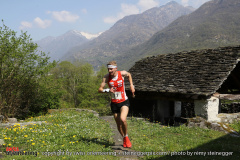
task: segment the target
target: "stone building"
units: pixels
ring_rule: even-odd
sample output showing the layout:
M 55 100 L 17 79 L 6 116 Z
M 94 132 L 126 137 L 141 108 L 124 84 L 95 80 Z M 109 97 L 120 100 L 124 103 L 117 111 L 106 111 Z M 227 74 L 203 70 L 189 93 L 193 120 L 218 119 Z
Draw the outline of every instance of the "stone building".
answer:
M 161 54 L 157 56 L 148 57 L 137 62 L 135 64 L 129 71 L 132 75 L 136 91 L 135 98 L 130 98 L 131 106 L 130 114 L 147 116 L 148 115 L 155 120 L 166 122 L 166 118 L 173 118 L 182 117 L 182 104 L 186 102 L 191 102 L 194 106 L 195 115 L 203 117 L 208 121 L 217 122 L 221 120 L 217 117 L 220 112 L 221 99 L 240 100 L 240 65 L 239 61 L 240 55 L 240 46 L 236 46 L 234 47 L 225 47 L 214 49 L 196 50 L 192 51 L 167 54 Z

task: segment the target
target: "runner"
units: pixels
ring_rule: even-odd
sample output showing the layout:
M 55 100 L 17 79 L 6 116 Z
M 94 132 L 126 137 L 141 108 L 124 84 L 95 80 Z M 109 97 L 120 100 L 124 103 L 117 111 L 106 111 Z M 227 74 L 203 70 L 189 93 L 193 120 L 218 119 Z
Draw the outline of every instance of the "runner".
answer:
M 114 116 L 114 118 L 116 122 L 118 130 L 123 137 L 123 147 L 128 148 L 130 148 L 132 145 L 128 137 L 127 130 L 127 121 L 126 121 L 129 110 L 130 104 L 127 96 L 126 95 L 124 82 L 124 78 L 127 76 L 130 84 L 130 89 L 134 97 L 135 88 L 134 90 L 134 88 L 131 75 L 129 72 L 125 71 L 117 71 L 117 66 L 116 61 L 110 61 L 107 65 L 109 73 L 105 75 L 98 91 L 100 93 L 108 93 L 110 92 L 112 97 L 111 102 L 111 109 Z M 108 89 L 104 89 L 104 88 L 107 83 L 109 87 Z

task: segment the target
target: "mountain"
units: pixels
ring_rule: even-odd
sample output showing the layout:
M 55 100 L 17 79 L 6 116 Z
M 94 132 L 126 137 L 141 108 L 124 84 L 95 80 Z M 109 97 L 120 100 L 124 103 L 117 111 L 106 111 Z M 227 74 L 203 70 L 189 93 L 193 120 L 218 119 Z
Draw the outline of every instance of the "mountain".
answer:
M 94 39 L 95 38 L 96 38 L 104 32 L 101 32 L 97 34 L 92 34 L 84 32 L 80 32 L 80 34 L 90 40 Z
M 168 25 L 180 16 L 188 14 L 193 11 L 188 7 L 184 7 L 175 2 L 170 2 L 163 6 L 150 9 L 141 14 L 127 16 L 117 22 L 108 30 L 103 33 L 98 37 L 82 45 L 75 47 L 66 54 L 61 60 L 68 60 L 72 61 L 77 60 L 84 60 L 92 64 L 96 68 L 104 64 L 109 60 L 113 59 L 121 53 L 130 49 L 131 48 L 141 44 L 153 36 L 153 34 L 162 29 Z
M 232 45 L 240 45 L 240 0 L 213 0 L 208 2 L 207 2 L 200 7 L 189 15 L 183 16 L 177 19 L 168 26 L 162 30 L 153 35 L 150 39 L 140 46 L 138 46 L 124 53 L 116 58 L 124 65 L 130 68 L 136 61 L 140 59 L 148 56 L 173 52 L 178 52 L 186 50 L 191 50 L 209 48 L 214 48 Z
M 96 34 L 91 34 L 74 30 L 71 30 L 60 36 L 56 37 L 47 37 L 36 42 L 39 46 L 39 50 L 43 51 L 44 52 L 49 53 L 50 58 L 51 62 L 53 60 L 60 60 L 61 57 L 66 54 L 69 49 L 75 46 L 80 45 L 89 41 L 99 36 L 102 33 Z

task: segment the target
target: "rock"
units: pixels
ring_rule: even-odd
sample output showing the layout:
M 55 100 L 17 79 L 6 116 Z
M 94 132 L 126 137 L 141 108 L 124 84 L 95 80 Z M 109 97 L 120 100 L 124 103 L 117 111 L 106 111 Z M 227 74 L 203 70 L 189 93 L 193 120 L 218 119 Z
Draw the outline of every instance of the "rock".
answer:
M 0 115 L 0 122 L 1 124 L 4 118 L 4 116 L 2 115 Z
M 189 122 L 188 125 L 188 127 L 192 128 L 190 127 L 195 127 L 195 123 L 193 122 Z
M 221 126 L 217 123 L 212 123 L 211 126 L 212 129 L 215 130 L 219 130 L 219 126 Z
M 99 114 L 95 111 L 87 109 L 82 109 L 76 108 L 78 109 L 74 109 L 79 112 L 84 111 L 86 111 L 94 114 L 94 116 L 99 117 Z
M 47 123 L 44 121 L 33 121 L 29 122 L 21 122 L 17 123 L 21 126 L 30 125 L 38 124 L 41 125 L 43 123 Z M 9 128 L 15 125 L 15 123 L 1 123 L 0 126 L 0 128 L 5 128 L 5 127 Z
M 9 118 L 7 119 L 9 123 L 17 123 L 18 122 L 16 118 Z
M 227 133 L 225 134 L 230 134 L 231 136 L 240 137 L 240 134 L 236 131 L 230 127 L 228 125 L 225 121 L 227 120 L 225 116 L 227 114 L 222 114 L 219 116 L 223 119 L 220 120 L 225 122 L 220 122 L 208 121 L 202 118 L 197 117 L 191 118 L 188 119 L 188 123 L 186 124 L 189 128 L 198 126 L 198 127 L 206 129 L 211 129 L 223 132 Z M 233 122 L 233 119 L 228 120 L 230 121 L 226 121 L 229 122 Z M 233 117 L 233 116 L 229 114 L 228 117 Z M 237 119 L 236 119 L 234 120 L 239 120 Z M 237 115 L 239 114 L 238 112 Z M 223 118 L 224 116 L 224 120 Z M 234 115 L 235 117 L 235 114 Z
M 200 126 L 198 127 L 206 129 L 209 127 L 207 127 L 205 122 L 203 120 L 201 123 L 200 121 Z

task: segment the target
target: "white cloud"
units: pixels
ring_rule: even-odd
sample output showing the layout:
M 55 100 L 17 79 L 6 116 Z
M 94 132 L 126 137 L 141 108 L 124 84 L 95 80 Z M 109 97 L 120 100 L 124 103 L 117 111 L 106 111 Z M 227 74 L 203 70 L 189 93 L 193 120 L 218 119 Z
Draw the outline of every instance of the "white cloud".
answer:
M 121 4 L 121 12 L 116 15 L 118 16 L 112 16 L 104 18 L 104 22 L 107 23 L 114 23 L 120 19 L 121 19 L 126 16 L 134 14 L 136 14 L 140 13 L 140 12 L 136 5 Z
M 108 17 L 104 18 L 104 22 L 106 23 L 110 23 L 110 24 L 114 23 L 120 19 L 119 17 L 115 17 L 111 16 L 113 17 Z
M 42 20 L 42 19 L 38 17 L 34 19 L 34 23 L 38 26 L 37 27 L 45 29 L 46 28 L 50 26 L 51 25 L 51 21 L 49 20 Z
M 111 16 L 104 18 L 104 22 L 107 23 L 114 23 L 119 20 L 126 16 L 134 14 L 138 14 L 145 11 L 145 10 L 155 7 L 159 5 L 157 1 L 155 0 L 139 0 L 137 4 L 136 5 L 130 4 L 121 4 L 121 12 L 120 12 L 115 16 Z
M 52 15 L 52 17 L 58 21 L 63 22 L 75 22 L 79 17 L 79 16 L 69 13 L 71 12 L 65 11 L 59 11 L 61 12 L 53 11 L 48 11 L 47 13 Z M 51 20 L 42 20 L 41 18 L 37 17 L 33 20 L 33 22 L 22 21 L 21 24 L 22 25 L 18 28 L 23 29 L 36 27 L 44 29 L 50 26 L 51 26 L 52 22 Z M 86 9 L 85 11 L 84 9 L 83 12 L 87 13 Z
M 138 5 L 141 10 L 141 12 L 143 12 L 151 8 L 156 7 L 160 4 L 155 0 L 139 0 Z
M 182 5 L 185 6 L 189 6 L 189 2 L 188 4 L 189 0 L 181 0 Z M 196 1 L 197 0 L 195 0 L 195 1 Z
M 21 24 L 22 25 L 18 28 L 21 30 L 29 28 L 33 28 L 36 27 L 44 29 L 50 26 L 51 25 L 51 21 L 49 20 L 42 20 L 41 18 L 37 17 L 33 20 L 33 22 L 22 21 Z
M 32 28 L 32 23 L 31 22 L 23 21 L 22 20 L 21 25 L 19 28 L 21 30 L 25 29 L 26 28 Z
M 104 18 L 104 22 L 107 23 L 114 23 L 120 19 L 121 19 L 126 16 L 134 14 L 136 14 L 140 13 L 140 12 L 136 5 L 122 4 L 121 5 L 121 12 L 116 15 L 118 16 L 112 16 Z
M 70 12 L 66 11 L 59 11 L 61 12 L 55 11 L 50 11 L 47 13 L 52 14 L 52 17 L 58 21 L 61 22 L 75 22 L 78 18 L 79 20 L 79 16 L 77 15 L 71 14 Z

